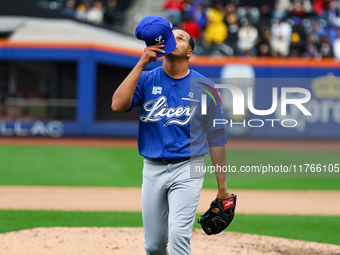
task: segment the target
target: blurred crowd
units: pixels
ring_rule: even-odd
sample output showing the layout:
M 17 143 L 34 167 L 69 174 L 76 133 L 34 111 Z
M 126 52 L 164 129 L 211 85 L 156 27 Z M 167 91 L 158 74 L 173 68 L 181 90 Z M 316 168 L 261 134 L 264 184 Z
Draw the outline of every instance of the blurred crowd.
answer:
M 76 18 L 82 20 L 90 22 L 94 24 L 102 26 L 106 26 L 113 29 L 118 30 L 122 29 L 124 23 L 125 17 L 125 11 L 129 6 L 132 0 L 126 0 L 122 1 L 114 0 L 66 0 L 62 9 L 62 13 Z
M 319 59 L 333 57 L 340 58 L 340 1 L 333 0 L 218 0 L 167 0 L 164 5 L 164 16 L 176 26 L 187 30 L 194 38 L 197 43 L 195 53 L 199 55 L 232 56 L 265 56 L 288 57 L 302 57 Z
M 321 58 L 335 57 L 340 59 L 340 1 L 335 0 L 201 0 L 165 0 L 163 8 L 165 17 L 173 23 L 175 27 L 180 27 L 186 30 L 194 37 L 197 46 L 195 50 L 195 55 L 228 56 L 261 56 Z M 125 19 L 125 11 L 133 0 L 65 0 L 61 13 L 83 20 L 120 31 L 123 27 Z

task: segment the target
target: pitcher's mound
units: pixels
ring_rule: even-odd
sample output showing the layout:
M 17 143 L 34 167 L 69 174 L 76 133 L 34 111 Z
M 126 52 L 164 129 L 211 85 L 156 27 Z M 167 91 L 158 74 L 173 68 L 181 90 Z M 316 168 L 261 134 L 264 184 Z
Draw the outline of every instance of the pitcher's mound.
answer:
M 59 255 L 66 254 L 99 255 L 144 255 L 143 240 L 143 228 L 68 228 L 58 227 L 56 228 L 39 228 L 0 234 L 0 250 L 2 255 Z M 224 254 L 232 255 L 236 254 L 241 255 L 245 254 L 254 255 L 266 254 L 269 255 L 299 255 L 303 254 L 316 255 L 327 254 L 340 255 L 340 246 L 310 242 L 299 241 L 287 239 L 229 232 L 224 232 L 215 236 L 208 236 L 204 234 L 202 230 L 194 229 L 192 237 L 192 255 L 199 255 Z

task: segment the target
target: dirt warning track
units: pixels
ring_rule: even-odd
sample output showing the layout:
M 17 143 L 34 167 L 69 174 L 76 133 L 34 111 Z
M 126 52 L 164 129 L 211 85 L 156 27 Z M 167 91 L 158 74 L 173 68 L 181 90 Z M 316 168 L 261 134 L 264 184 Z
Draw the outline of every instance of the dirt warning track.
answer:
M 0 186 L 0 209 L 35 210 L 45 210 L 100 211 L 141 211 L 141 188 L 78 187 L 47 187 L 24 186 Z M 297 215 L 329 215 L 340 216 L 340 191 L 288 191 L 266 190 L 232 190 L 238 196 L 237 205 L 237 212 L 245 214 L 262 214 Z M 216 195 L 216 190 L 203 190 L 200 199 L 198 207 L 198 213 L 203 213 Z M 315 206 L 322 200 L 322 206 Z

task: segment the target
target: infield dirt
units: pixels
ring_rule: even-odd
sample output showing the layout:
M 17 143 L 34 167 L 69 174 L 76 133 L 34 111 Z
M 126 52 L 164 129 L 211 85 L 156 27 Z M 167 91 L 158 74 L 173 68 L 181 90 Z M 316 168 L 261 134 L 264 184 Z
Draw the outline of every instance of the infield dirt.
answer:
M 37 228 L 35 229 L 25 230 L 3 234 L 0 234 L 0 249 L 2 255 L 61 255 L 65 254 L 100 255 L 140 255 L 145 254 L 143 247 L 143 228 Z M 302 255 L 306 254 L 311 255 L 338 255 L 340 246 L 312 242 L 308 242 L 279 238 L 237 233 L 233 232 L 224 232 L 215 236 L 208 236 L 204 234 L 202 230 L 194 229 L 191 242 L 193 255 L 210 255 L 214 254 L 243 255 Z

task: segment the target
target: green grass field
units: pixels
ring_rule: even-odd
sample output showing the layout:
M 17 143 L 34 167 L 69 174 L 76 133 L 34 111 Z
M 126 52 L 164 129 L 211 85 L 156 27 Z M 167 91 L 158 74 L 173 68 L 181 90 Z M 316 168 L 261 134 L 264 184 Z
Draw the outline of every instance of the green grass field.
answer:
M 0 146 L 0 185 L 49 185 L 58 186 L 105 186 L 128 187 L 140 187 L 142 182 L 142 158 L 138 153 L 138 149 L 121 148 L 117 149 L 109 148 L 56 147 Z M 306 163 L 333 164 L 340 164 L 340 153 L 310 152 L 249 151 L 235 151 L 227 151 L 228 163 L 235 166 L 268 164 L 275 165 L 285 165 L 294 164 L 298 165 Z M 307 189 L 318 190 L 340 190 L 340 178 L 229 178 L 228 183 L 229 189 L 276 189 L 303 190 Z M 216 188 L 215 178 L 206 178 L 204 188 Z M 336 175 L 340 177 L 340 172 Z
M 247 215 L 237 214 L 233 223 L 228 227 L 228 231 L 240 232 L 281 237 L 335 244 L 340 244 L 340 222 L 339 217 L 313 216 L 261 215 Z M 73 227 L 142 227 L 142 218 L 141 213 L 123 212 L 79 212 L 57 211 L 14 211 L 6 210 L 0 212 L 0 233 L 25 229 L 40 227 L 72 226 Z M 194 228 L 200 228 L 196 220 Z
M 140 187 L 142 182 L 142 158 L 138 153 L 137 149 L 119 148 L 53 147 L 5 146 L 0 146 L 0 185 L 34 185 L 57 186 L 98 186 L 121 187 Z M 237 220 L 227 230 L 233 231 L 283 237 L 328 243 L 340 244 L 340 217 L 312 216 L 254 215 L 243 215 L 237 214 Z M 75 212 L 53 211 L 30 211 L 0 210 L 0 232 L 5 232 L 37 227 L 68 226 L 111 226 L 142 226 L 141 213 L 101 212 Z M 228 163 L 235 166 L 269 164 L 275 165 L 312 163 L 325 164 L 340 164 L 340 153 L 311 152 L 245 151 L 232 150 L 227 152 Z M 340 190 L 340 178 L 334 178 L 245 178 L 228 178 L 228 185 L 230 189 L 263 189 L 296 190 Z M 204 188 L 216 188 L 216 178 L 206 178 Z M 195 227 L 199 227 L 196 222 Z

